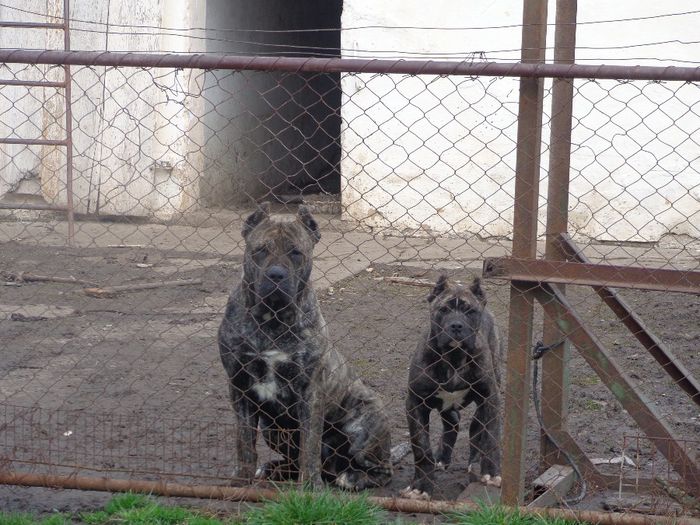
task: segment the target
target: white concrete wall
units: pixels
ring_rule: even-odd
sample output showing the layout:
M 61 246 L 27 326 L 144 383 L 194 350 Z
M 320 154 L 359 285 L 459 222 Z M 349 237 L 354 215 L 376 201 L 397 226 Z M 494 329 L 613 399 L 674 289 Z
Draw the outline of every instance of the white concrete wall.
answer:
M 197 117 L 202 113 L 200 99 L 185 95 L 202 88 L 196 85 L 198 72 L 183 71 L 72 67 L 74 133 L 74 199 L 77 212 L 169 216 L 195 207 L 198 200 L 198 178 L 202 166 L 201 144 L 202 131 Z M 145 30 L 131 30 L 121 25 L 180 27 L 203 26 L 204 1 L 155 0 L 147 2 L 139 0 L 102 0 L 95 2 L 71 2 L 71 16 L 75 21 L 71 33 L 71 49 L 154 52 L 164 50 L 175 52 L 199 51 L 203 46 L 197 40 Z M 29 96 L 22 97 L 23 88 L 2 88 L 7 97 L 15 100 L 14 106 L 5 100 L 0 108 L 4 125 L 0 132 L 7 137 L 9 128 L 17 138 L 65 138 L 63 90 L 31 88 Z M 63 147 L 40 147 L 2 146 L 0 150 L 0 167 L 10 159 L 11 168 L 0 175 L 0 194 L 18 190 L 17 180 L 35 173 L 41 187 L 30 188 L 50 203 L 65 204 L 66 157 Z M 3 30 L 0 34 L 2 47 L 63 48 L 62 31 L 25 30 L 12 32 Z M 62 16 L 62 2 L 35 2 L 25 9 Z M 33 79 L 62 79 L 62 70 L 43 67 L 29 67 Z M 0 18 L 26 20 L 26 14 L 0 7 Z M 86 24 L 81 19 L 98 23 Z
M 345 218 L 373 226 L 413 230 L 422 228 L 445 233 L 473 233 L 485 236 L 509 236 L 512 232 L 512 201 L 514 180 L 518 85 L 516 79 L 482 79 L 347 75 L 343 76 L 343 206 Z M 700 99 L 700 91 L 696 85 L 578 81 L 575 105 L 571 183 L 571 231 L 605 240 L 654 241 L 666 233 L 682 233 L 700 237 L 700 188 L 697 184 L 700 165 L 692 136 L 699 129 L 688 109 Z M 452 58 L 482 52 L 486 60 L 515 60 L 519 59 L 521 3 L 478 0 L 460 3 L 436 0 L 427 9 L 424 2 L 408 0 L 398 10 L 389 4 L 366 0 L 346 0 L 343 13 L 343 46 L 345 56 L 358 56 L 436 53 Z M 700 45 L 617 48 L 626 45 L 674 39 L 693 41 L 700 15 L 652 20 L 578 26 L 578 62 L 659 65 L 659 57 L 669 64 L 696 60 Z M 579 21 L 626 18 L 692 10 L 695 4 L 689 0 L 661 4 L 643 3 L 630 10 L 629 4 L 598 1 L 579 3 Z M 432 31 L 421 29 L 394 30 L 370 28 L 346 31 L 351 27 L 373 25 L 447 27 L 517 26 L 477 31 Z M 548 126 L 543 134 L 541 222 L 545 216 Z M 553 26 L 547 42 L 553 43 Z

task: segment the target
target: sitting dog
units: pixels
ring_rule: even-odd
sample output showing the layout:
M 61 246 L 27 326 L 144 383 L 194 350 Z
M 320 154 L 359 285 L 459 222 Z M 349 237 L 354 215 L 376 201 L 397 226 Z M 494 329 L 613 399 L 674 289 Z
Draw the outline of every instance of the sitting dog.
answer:
M 500 486 L 500 443 L 501 433 L 500 410 L 500 366 L 502 358 L 502 346 L 493 316 L 486 308 L 486 299 L 478 278 L 468 287 L 451 284 L 443 274 L 438 280 L 428 299 L 430 303 L 430 326 L 418 346 L 410 367 L 406 407 L 415 467 L 413 483 L 400 492 L 402 496 L 417 499 L 430 499 L 434 489 L 436 468 L 446 469 L 450 463 L 459 428 L 460 410 L 474 401 L 476 409 L 470 425 L 469 473 L 480 455 L 481 459 L 481 480 L 484 484 Z M 429 436 L 429 414 L 434 409 L 440 413 L 443 426 L 442 441 L 435 457 L 432 453 Z
M 352 491 L 386 484 L 392 476 L 390 428 L 377 396 L 361 382 L 340 354 L 329 346 L 325 325 L 316 295 L 310 285 L 314 247 L 320 238 L 319 227 L 306 206 L 301 206 L 293 220 L 271 217 L 269 203 L 265 203 L 245 221 L 242 233 L 246 243 L 241 284 L 230 295 L 218 337 L 220 355 L 229 379 L 230 394 L 237 420 L 237 476 L 249 480 L 254 477 L 276 480 L 299 479 L 318 487 L 321 479 Z M 257 462 L 256 441 L 258 425 L 268 446 L 283 458 L 264 464 L 256 471 Z

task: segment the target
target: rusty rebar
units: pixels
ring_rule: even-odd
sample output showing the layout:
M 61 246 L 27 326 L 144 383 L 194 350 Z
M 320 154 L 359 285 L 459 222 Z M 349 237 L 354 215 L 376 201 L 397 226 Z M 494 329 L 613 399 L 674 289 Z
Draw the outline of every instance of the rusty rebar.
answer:
M 277 500 L 282 493 L 278 490 L 253 487 L 237 487 L 206 485 L 187 485 L 172 482 L 103 478 L 83 476 L 42 474 L 11 472 L 0 472 L 0 484 L 36 487 L 48 487 L 64 489 L 91 490 L 111 492 L 131 492 L 170 497 L 183 497 L 207 499 L 219 499 L 228 501 L 259 502 Z M 604 525 L 650 525 L 654 524 L 683 525 L 700 525 L 700 520 L 688 517 L 647 516 L 633 513 L 613 513 L 545 508 L 518 507 L 521 513 L 573 519 Z M 476 510 L 476 505 L 472 502 L 425 501 L 400 498 L 374 496 L 366 498 L 369 502 L 389 511 L 411 513 L 445 514 L 454 512 Z

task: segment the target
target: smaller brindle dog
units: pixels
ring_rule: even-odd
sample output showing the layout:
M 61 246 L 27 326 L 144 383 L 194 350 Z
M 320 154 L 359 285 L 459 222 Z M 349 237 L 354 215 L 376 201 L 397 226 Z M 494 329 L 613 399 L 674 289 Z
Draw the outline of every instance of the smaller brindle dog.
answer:
M 486 298 L 478 278 L 468 287 L 450 283 L 445 276 L 441 275 L 428 299 L 430 306 L 430 326 L 418 346 L 410 367 L 407 403 L 407 416 L 415 465 L 414 481 L 401 492 L 402 496 L 415 499 L 430 499 L 435 487 L 435 469 L 447 469 L 450 463 L 459 428 L 460 410 L 472 403 L 476 403 L 476 409 L 469 427 L 470 442 L 469 451 L 469 473 L 480 455 L 481 482 L 487 485 L 500 486 L 500 450 L 501 428 L 500 368 L 503 351 L 494 317 L 486 307 Z M 429 415 L 432 410 L 438 410 L 443 424 L 442 440 L 436 455 L 432 453 L 429 436 Z

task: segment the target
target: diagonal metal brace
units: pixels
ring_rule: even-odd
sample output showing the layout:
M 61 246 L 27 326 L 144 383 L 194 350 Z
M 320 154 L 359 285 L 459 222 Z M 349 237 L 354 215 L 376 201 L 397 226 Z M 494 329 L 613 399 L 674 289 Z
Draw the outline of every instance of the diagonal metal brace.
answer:
M 641 319 L 612 288 L 604 286 L 592 286 L 595 291 L 617 316 L 620 320 L 647 350 L 679 387 L 683 389 L 696 404 L 700 406 L 700 384 L 675 356 L 669 348 L 654 334 L 646 327 Z M 590 263 L 581 250 L 567 234 L 560 234 L 557 238 L 558 246 L 567 257 L 577 262 Z
M 652 407 L 650 402 L 636 388 L 598 339 L 589 330 L 563 294 L 555 288 L 544 282 L 534 291 L 536 299 L 541 303 L 546 315 L 555 321 L 561 330 L 562 334 L 567 337 L 614 395 L 628 413 L 635 421 L 675 470 L 684 480 L 689 490 L 696 495 L 700 494 L 700 469 L 684 448 L 677 441 L 671 430 Z

